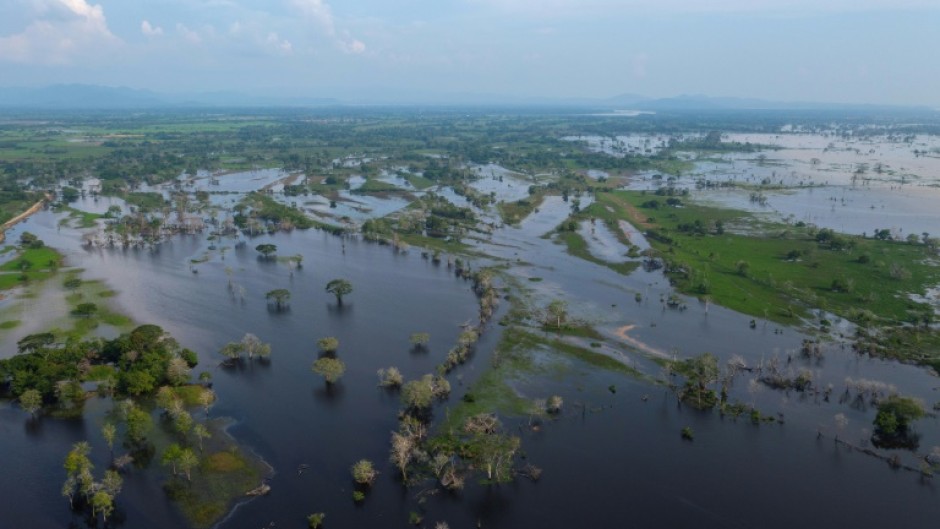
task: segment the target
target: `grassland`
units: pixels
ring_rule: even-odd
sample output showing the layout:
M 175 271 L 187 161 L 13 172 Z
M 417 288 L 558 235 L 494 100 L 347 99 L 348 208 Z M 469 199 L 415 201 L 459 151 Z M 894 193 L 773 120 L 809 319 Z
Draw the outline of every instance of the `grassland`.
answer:
M 0 266 L 0 290 L 5 290 L 26 283 L 45 280 L 53 274 L 61 264 L 62 256 L 54 249 L 47 247 L 31 248 L 21 250 L 17 256 Z
M 818 309 L 847 319 L 863 327 L 887 328 L 901 325 L 908 329 L 923 322 L 930 312 L 929 306 L 912 300 L 910 295 L 923 294 L 927 288 L 940 284 L 937 250 L 924 244 L 826 233 L 811 226 L 795 226 L 763 222 L 747 213 L 685 203 L 678 207 L 650 207 L 650 201 L 659 197 L 641 192 L 618 191 L 600 194 L 596 203 L 581 213 L 581 217 L 596 217 L 612 223 L 622 219 L 647 230 L 647 238 L 665 262 L 666 272 L 677 289 L 686 294 L 703 297 L 742 313 L 786 324 L 818 324 L 824 331 L 830 322 L 816 313 Z M 895 351 L 898 357 L 921 358 L 913 344 Z M 896 347 L 904 347 L 905 341 L 895 340 Z M 922 345 L 936 340 L 920 339 Z M 940 356 L 940 349 L 928 356 Z

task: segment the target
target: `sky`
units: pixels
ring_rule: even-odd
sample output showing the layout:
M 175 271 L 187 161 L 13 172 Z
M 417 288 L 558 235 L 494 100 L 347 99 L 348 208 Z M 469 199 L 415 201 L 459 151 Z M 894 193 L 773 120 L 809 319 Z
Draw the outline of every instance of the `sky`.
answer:
M 694 94 L 790 101 L 940 105 L 940 0 L 0 0 L 0 86 L 37 86 L 66 83 L 119 86 L 173 93 L 228 91 L 270 96 L 401 99 L 437 96 L 491 95 L 518 98 L 606 98 L 626 93 L 657 97 Z

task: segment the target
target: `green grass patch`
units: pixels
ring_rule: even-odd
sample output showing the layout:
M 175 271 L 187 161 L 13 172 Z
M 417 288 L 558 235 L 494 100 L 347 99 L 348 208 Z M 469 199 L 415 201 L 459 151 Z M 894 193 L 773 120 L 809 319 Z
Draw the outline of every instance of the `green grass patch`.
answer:
M 497 204 L 498 211 L 504 223 L 512 225 L 516 225 L 520 223 L 542 204 L 546 195 L 545 191 L 540 191 L 530 197 L 513 202 L 501 202 Z
M 19 255 L 0 266 L 0 290 L 12 288 L 26 283 L 45 280 L 52 275 L 62 262 L 62 256 L 54 249 L 47 247 L 40 248 L 29 248 L 21 251 Z
M 76 227 L 85 229 L 90 228 L 94 228 L 97 224 L 98 219 L 104 218 L 104 215 L 100 214 L 82 211 L 68 206 L 63 208 L 63 210 L 69 213 L 68 220 L 74 222 Z
M 233 444 L 226 447 L 214 448 L 206 447 L 205 453 L 201 455 L 199 467 L 193 471 L 191 483 L 183 477 L 172 477 L 164 486 L 167 493 L 177 504 L 183 514 L 194 528 L 200 529 L 212 526 L 231 509 L 234 504 L 244 498 L 246 492 L 260 485 L 262 478 L 268 470 L 261 461 L 245 453 Z M 212 431 L 213 437 L 228 436 L 224 432 Z M 218 442 L 213 440 L 210 444 L 215 446 Z
M 565 244 L 569 254 L 593 263 L 609 268 L 614 271 L 623 275 L 628 275 L 637 269 L 640 264 L 638 261 L 628 261 L 617 263 L 609 262 L 595 257 L 588 249 L 587 243 L 581 235 L 576 232 L 566 231 L 558 234 L 558 240 Z
M 785 225 L 768 225 L 743 212 L 693 205 L 676 208 L 644 209 L 640 205 L 651 199 L 651 195 L 625 191 L 599 195 L 598 207 L 610 206 L 618 215 L 630 219 L 624 203 L 639 211 L 647 211 L 653 217 L 651 243 L 670 264 L 670 275 L 679 289 L 688 294 L 709 296 L 716 302 L 739 312 L 792 324 L 797 316 L 806 316 L 809 309 L 819 307 L 851 320 L 860 306 L 870 310 L 880 319 L 894 323 L 908 321 L 912 310 L 925 310 L 926 306 L 909 300 L 908 294 L 924 292 L 927 287 L 940 283 L 940 268 L 931 263 L 931 251 L 922 244 L 866 239 L 853 236 L 840 236 L 851 243 L 851 248 L 834 250 L 821 246 L 809 231 Z M 716 221 L 752 229 L 748 235 L 726 232 L 718 235 L 714 228 Z M 706 235 L 696 234 L 683 230 L 697 221 L 705 227 Z
M 7 330 L 15 328 L 19 326 L 23 322 L 20 320 L 7 320 L 0 323 L 0 330 Z
M 158 210 L 164 206 L 166 201 L 164 197 L 161 193 L 153 192 L 129 192 L 124 195 L 123 198 L 128 204 L 136 206 L 139 208 L 152 211 Z
M 84 375 L 83 380 L 88 381 L 101 381 L 109 379 L 117 379 L 117 373 L 114 367 L 107 365 L 102 365 L 100 364 L 92 366 L 90 370 Z
M 421 190 L 426 189 L 435 185 L 434 181 L 424 177 L 420 175 L 412 174 L 406 174 L 405 179 L 413 186 L 417 189 Z

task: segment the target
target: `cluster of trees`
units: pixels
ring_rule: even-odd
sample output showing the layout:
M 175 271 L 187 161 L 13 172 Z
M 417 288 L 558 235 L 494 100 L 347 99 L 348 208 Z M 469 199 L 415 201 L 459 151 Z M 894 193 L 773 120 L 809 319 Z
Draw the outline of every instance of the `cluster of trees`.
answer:
M 0 383 L 5 391 L 16 398 L 26 394 L 27 402 L 34 406 L 38 399 L 44 404 L 56 403 L 63 407 L 80 406 L 86 397 L 80 383 L 96 377 L 99 391 L 131 396 L 151 394 L 161 385 L 179 386 L 187 383 L 192 369 L 198 362 L 197 356 L 193 351 L 183 348 L 159 326 L 143 325 L 112 340 L 96 338 L 83 341 L 73 340 L 59 342 L 53 333 L 39 333 L 26 336 L 18 342 L 18 354 L 8 359 L 0 360 Z

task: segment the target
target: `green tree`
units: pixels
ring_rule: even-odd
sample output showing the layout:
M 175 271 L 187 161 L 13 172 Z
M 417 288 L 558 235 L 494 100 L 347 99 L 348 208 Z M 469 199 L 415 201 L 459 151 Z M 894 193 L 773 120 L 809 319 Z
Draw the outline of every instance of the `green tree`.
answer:
M 193 433 L 197 439 L 200 451 L 201 453 L 203 450 L 203 440 L 211 437 L 211 434 L 207 428 L 202 424 L 196 424 L 193 428 Z
M 339 345 L 339 340 L 334 337 L 326 337 L 317 341 L 317 345 L 319 349 L 325 352 L 330 353 L 334 353 L 338 349 Z
M 342 304 L 344 296 L 351 294 L 353 290 L 353 286 L 348 280 L 342 279 L 333 279 L 327 283 L 325 290 L 335 296 L 338 304 Z
M 181 461 L 183 449 L 179 444 L 173 443 L 165 449 L 161 457 L 161 465 L 171 467 L 173 476 L 177 475 L 177 468 Z
M 19 398 L 21 408 L 35 418 L 37 412 L 42 408 L 42 395 L 37 389 L 28 389 L 21 394 Z
M 72 314 L 77 316 L 84 317 L 88 317 L 92 316 L 97 313 L 98 309 L 97 305 L 93 303 L 79 303 L 76 307 L 72 312 Z
M 199 459 L 191 449 L 186 448 L 181 451 L 178 462 L 181 471 L 186 474 L 187 480 L 191 482 L 191 471 L 199 465 Z
M 351 468 L 352 475 L 355 482 L 361 485 L 371 485 L 374 481 L 378 473 L 374 468 L 373 463 L 365 458 L 355 463 Z
M 125 414 L 126 430 L 125 434 L 128 440 L 133 444 L 141 444 L 145 442 L 147 435 L 153 427 L 153 422 L 150 414 L 144 411 L 131 403 Z
M 99 490 L 94 495 L 92 499 L 92 515 L 96 517 L 100 512 L 106 525 L 108 516 L 113 512 L 113 497 L 104 490 Z
M 561 329 L 562 325 L 565 321 L 567 317 L 567 304 L 562 300 L 554 300 L 547 305 L 546 314 L 549 322 L 554 323 L 557 329 Z
M 48 347 L 55 343 L 55 337 L 53 333 L 45 332 L 47 333 L 38 333 L 28 335 L 21 339 L 17 343 L 17 349 L 20 354 L 35 352 Z
M 345 365 L 341 360 L 328 357 L 324 357 L 315 361 L 312 366 L 313 372 L 323 377 L 328 384 L 333 384 L 345 373 Z
M 910 422 L 924 417 L 925 412 L 921 404 L 912 398 L 893 395 L 887 398 L 879 404 L 877 414 L 874 421 L 874 425 L 877 433 L 890 437 L 906 435 Z
M 273 244 L 260 244 L 255 248 L 265 259 L 269 258 L 277 252 L 277 246 Z
M 238 360 L 244 350 L 244 344 L 240 342 L 230 342 L 221 348 L 220 353 L 225 356 L 231 360 Z
M 114 442 L 116 438 L 117 429 L 113 422 L 105 422 L 101 430 L 102 435 L 106 442 L 108 446 L 111 453 L 111 457 L 113 460 L 113 450 Z
M 270 344 L 262 342 L 258 337 L 250 333 L 246 333 L 241 341 L 244 349 L 247 353 L 250 361 L 256 355 L 262 358 L 266 358 L 270 356 L 271 350 Z
M 279 310 L 281 308 L 289 302 L 291 295 L 290 291 L 286 289 L 275 289 L 266 293 L 266 299 L 270 301 L 274 301 L 275 305 Z

